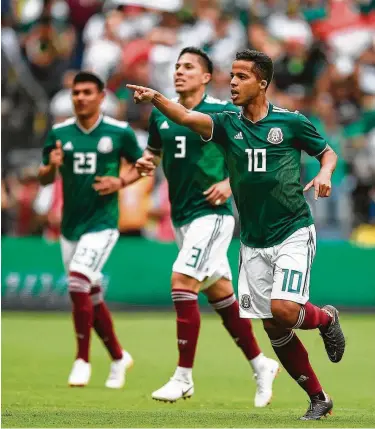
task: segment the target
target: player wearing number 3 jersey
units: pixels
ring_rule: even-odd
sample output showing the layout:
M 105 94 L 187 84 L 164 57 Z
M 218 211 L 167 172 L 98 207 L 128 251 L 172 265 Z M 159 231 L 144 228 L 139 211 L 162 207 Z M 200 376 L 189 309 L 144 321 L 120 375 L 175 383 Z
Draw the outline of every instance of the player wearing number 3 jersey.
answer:
M 126 122 L 120 122 L 100 114 L 100 106 L 104 96 L 104 86 L 101 80 L 94 74 L 82 72 L 75 76 L 72 92 L 72 97 L 76 116 L 54 126 L 50 132 L 43 149 L 43 163 L 39 175 L 41 183 L 45 185 L 52 182 L 58 170 L 63 180 L 63 212 L 61 230 L 61 245 L 63 261 L 69 280 L 69 291 L 73 306 L 73 316 L 77 342 L 77 355 L 68 382 L 72 386 L 84 386 L 89 382 L 91 371 L 89 360 L 90 332 L 93 327 L 105 345 L 113 361 L 106 386 L 110 388 L 121 388 L 125 380 L 125 371 L 132 363 L 132 357 L 122 349 L 115 334 L 110 313 L 104 301 L 101 285 L 102 279 L 102 269 L 110 254 L 119 236 L 117 228 L 118 218 L 118 190 L 141 177 L 134 167 L 134 162 L 142 155 L 133 132 Z M 120 163 L 123 158 L 133 165 L 126 177 L 119 177 Z
M 331 411 L 333 402 L 323 390 L 309 362 L 307 351 L 295 334 L 294 329 L 318 329 L 323 339 L 328 356 L 332 362 L 340 362 L 345 348 L 345 339 L 338 320 L 338 312 L 333 306 L 317 307 L 308 302 L 311 265 L 314 259 L 316 243 L 313 222 L 300 182 L 300 159 L 302 150 L 317 158 L 321 165 L 320 173 L 304 189 L 315 188 L 315 198 L 329 196 L 331 191 L 331 177 L 336 165 L 336 155 L 308 120 L 298 112 L 292 112 L 272 105 L 266 98 L 266 91 L 272 79 L 273 71 L 272 60 L 264 53 L 247 50 L 237 54 L 232 66 L 231 90 L 233 103 L 243 108 L 240 114 L 229 112 L 206 114 L 186 109 L 150 89 L 131 85 L 136 102 L 150 101 L 168 118 L 200 134 L 206 142 L 213 141 L 224 150 L 232 190 L 240 216 L 241 226 L 241 242 L 239 288 L 240 311 L 243 318 L 261 318 L 274 350 L 285 368 L 310 397 L 311 405 L 302 419 L 307 420 L 319 419 Z M 152 169 L 151 165 L 142 161 L 142 169 Z
M 231 194 L 222 148 L 212 142 L 203 146 L 199 135 L 188 128 L 175 124 L 155 108 L 150 119 L 150 136 L 146 155 L 153 154 L 155 164 L 161 158 L 164 171 L 168 181 L 172 218 L 176 233 L 176 240 L 180 250 L 172 270 L 172 296 L 177 316 L 177 343 L 179 351 L 178 366 L 171 380 L 159 389 L 152 393 L 152 397 L 157 400 L 173 402 L 179 399 L 192 396 L 194 389 L 192 372 L 200 325 L 200 317 L 198 305 L 198 292 L 203 292 L 222 319 L 224 325 L 242 351 L 256 375 L 257 389 L 254 402 L 256 407 L 264 407 L 270 402 L 272 395 L 272 384 L 278 370 L 278 363 L 262 354 L 254 337 L 250 320 L 239 318 L 239 306 L 234 293 L 231 281 L 232 277 L 227 257 L 227 251 L 233 234 L 234 222 L 229 198 Z M 205 53 L 195 48 L 185 48 L 179 55 L 174 76 L 176 92 L 179 96 L 177 101 L 193 111 L 211 113 L 227 111 L 240 112 L 237 107 L 230 103 L 216 99 L 206 94 L 206 85 L 210 82 L 212 71 L 212 63 Z

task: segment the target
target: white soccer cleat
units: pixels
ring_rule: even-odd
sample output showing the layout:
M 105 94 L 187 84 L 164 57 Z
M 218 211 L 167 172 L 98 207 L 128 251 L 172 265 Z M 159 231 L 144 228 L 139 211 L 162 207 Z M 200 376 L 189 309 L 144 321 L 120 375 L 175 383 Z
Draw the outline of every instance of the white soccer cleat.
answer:
M 134 362 L 130 354 L 123 350 L 123 355 L 122 359 L 113 361 L 110 368 L 110 373 L 106 381 L 105 385 L 107 388 L 118 389 L 122 388 L 125 384 L 126 372 L 129 369 L 133 366 Z
M 259 372 L 254 375 L 254 377 L 256 380 L 257 388 L 255 397 L 254 402 L 255 407 L 264 407 L 271 403 L 272 397 L 272 389 L 273 383 L 280 369 L 278 362 L 272 359 L 266 358 Z
M 184 399 L 189 398 L 194 394 L 194 386 L 193 382 L 183 381 L 175 378 L 171 378 L 164 386 L 157 390 L 152 393 L 152 397 L 153 399 L 165 402 L 169 402 L 173 403 L 182 398 Z
M 91 363 L 86 362 L 82 359 L 77 359 L 74 363 L 68 381 L 69 386 L 74 387 L 82 387 L 86 386 L 89 382 L 91 375 Z

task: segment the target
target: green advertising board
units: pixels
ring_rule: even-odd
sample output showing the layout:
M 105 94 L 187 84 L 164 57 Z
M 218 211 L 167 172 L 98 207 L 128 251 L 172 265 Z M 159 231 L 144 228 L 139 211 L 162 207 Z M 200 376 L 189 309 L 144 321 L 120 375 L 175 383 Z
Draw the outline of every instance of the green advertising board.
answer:
M 2 308 L 24 309 L 29 308 L 62 309 L 69 307 L 66 280 L 60 256 L 60 247 L 58 243 L 50 244 L 39 238 L 7 238 L 2 239 Z M 140 238 L 121 238 L 104 268 L 107 301 L 120 306 L 171 307 L 170 288 L 171 268 L 177 254 L 176 244 L 164 244 Z M 342 307 L 375 308 L 375 249 L 357 247 L 347 242 L 320 242 L 312 270 L 310 292 L 311 302 L 320 305 L 328 303 Z M 233 240 L 228 253 L 236 288 L 238 275 L 237 271 L 239 240 Z M 202 305 L 207 305 L 204 296 L 199 298 Z

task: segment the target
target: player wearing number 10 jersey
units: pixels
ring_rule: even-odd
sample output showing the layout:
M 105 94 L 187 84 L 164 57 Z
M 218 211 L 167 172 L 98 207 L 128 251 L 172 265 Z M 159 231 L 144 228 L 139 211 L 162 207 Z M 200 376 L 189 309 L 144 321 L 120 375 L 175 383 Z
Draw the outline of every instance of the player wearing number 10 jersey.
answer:
M 104 84 L 95 74 L 80 72 L 74 79 L 72 95 L 76 116 L 52 127 L 43 149 L 43 163 L 39 175 L 43 185 L 53 182 L 58 169 L 63 181 L 63 207 L 61 245 L 63 262 L 69 277 L 69 291 L 73 306 L 73 316 L 77 342 L 77 355 L 69 379 L 69 386 L 84 386 L 89 382 L 91 371 L 89 360 L 90 332 L 93 326 L 112 357 L 111 371 L 106 383 L 108 388 L 121 388 L 125 380 L 125 371 L 132 363 L 132 357 L 122 349 L 115 334 L 110 313 L 103 299 L 101 287 L 102 275 L 101 271 L 111 252 L 119 236 L 117 228 L 118 216 L 118 189 L 136 180 L 140 177 L 133 165 L 142 154 L 133 132 L 127 123 L 118 121 L 100 114 L 100 106 L 104 96 Z M 123 157 L 133 166 L 126 177 L 119 177 L 120 164 Z
M 170 119 L 199 133 L 206 142 L 212 140 L 224 149 L 232 190 L 240 216 L 242 241 L 240 258 L 239 293 L 242 318 L 263 318 L 263 324 L 276 354 L 285 368 L 310 397 L 311 405 L 302 419 L 307 420 L 319 419 L 331 411 L 333 402 L 323 390 L 309 362 L 307 351 L 295 334 L 294 329 L 319 329 L 329 358 L 333 362 L 340 362 L 345 349 L 345 339 L 338 320 L 338 312 L 333 306 L 326 306 L 321 309 L 308 302 L 311 265 L 315 254 L 315 232 L 310 212 L 304 197 L 300 179 L 300 159 L 302 150 L 317 158 L 321 165 L 320 173 L 304 189 L 315 188 L 315 197 L 329 197 L 331 189 L 331 177 L 336 165 L 336 155 L 304 115 L 274 106 L 266 99 L 266 91 L 272 79 L 273 71 L 272 60 L 264 53 L 247 50 L 237 54 L 232 66 L 231 92 L 234 104 L 243 108 L 240 114 L 229 112 L 206 114 L 185 109 L 151 89 L 131 85 L 136 102 L 150 101 Z
M 169 382 L 152 394 L 153 399 L 172 402 L 179 399 L 192 396 L 194 389 L 192 371 L 199 331 L 200 317 L 197 299 L 199 290 L 204 293 L 213 307 L 221 317 L 228 332 L 235 340 L 249 362 L 256 376 L 257 388 L 255 399 L 255 406 L 264 407 L 270 402 L 272 395 L 272 384 L 279 367 L 277 362 L 264 356 L 261 352 L 254 337 L 250 321 L 239 317 L 239 308 L 231 282 L 231 272 L 227 257 L 227 250 L 233 234 L 234 222 L 229 197 L 231 193 L 222 149 L 214 143 L 203 145 L 199 135 L 187 128 L 174 123 L 155 108 L 150 118 L 148 151 L 161 160 L 168 183 L 172 217 L 176 233 L 176 240 L 180 250 L 172 269 L 172 297 L 177 315 L 177 337 L 179 353 L 178 365 L 174 375 Z M 183 49 L 178 59 L 174 76 L 175 85 L 179 103 L 197 112 L 213 113 L 228 110 L 238 113 L 238 108 L 230 103 L 216 99 L 206 94 L 206 86 L 211 79 L 212 63 L 208 56 L 198 49 L 192 47 Z

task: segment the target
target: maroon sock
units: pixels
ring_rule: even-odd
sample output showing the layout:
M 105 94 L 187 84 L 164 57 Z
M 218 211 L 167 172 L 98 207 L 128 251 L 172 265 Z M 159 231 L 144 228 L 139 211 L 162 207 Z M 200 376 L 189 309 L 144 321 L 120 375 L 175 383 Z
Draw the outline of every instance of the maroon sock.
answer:
M 271 343 L 276 354 L 284 367 L 293 379 L 295 379 L 300 386 L 306 391 L 309 396 L 313 396 L 322 392 L 322 387 L 319 382 L 316 375 L 311 366 L 308 357 L 308 352 L 293 331 L 288 331 L 285 336 L 275 339 L 271 339 Z
M 294 329 L 298 328 L 304 330 L 309 330 L 318 328 L 320 329 L 324 329 L 328 327 L 332 320 L 332 318 L 329 313 L 314 305 L 308 302 L 303 306 L 301 307 L 299 315 L 297 322 L 293 328 Z
M 210 303 L 215 310 L 222 318 L 223 324 L 236 343 L 241 349 L 248 360 L 251 360 L 258 356 L 261 352 L 253 332 L 252 325 L 250 319 L 240 318 L 239 313 L 239 305 L 234 294 L 231 295 L 216 301 L 211 301 Z
M 104 301 L 100 286 L 93 286 L 90 293 L 91 299 L 94 306 L 94 320 L 93 325 L 96 332 L 103 342 L 113 360 L 117 360 L 121 359 L 123 355 L 122 348 L 116 336 L 110 311 Z
M 178 366 L 186 368 L 192 368 L 193 366 L 200 326 L 200 315 L 198 303 L 198 295 L 191 291 L 180 289 L 172 289 L 172 297 L 177 315 L 177 336 L 179 356 Z
M 90 282 L 87 277 L 79 273 L 71 272 L 69 276 L 69 290 L 71 299 L 73 306 L 73 318 L 77 342 L 77 352 L 76 359 L 83 359 L 84 361 L 89 362 L 89 357 L 90 337 L 93 318 L 93 308 L 89 293 L 90 289 Z

